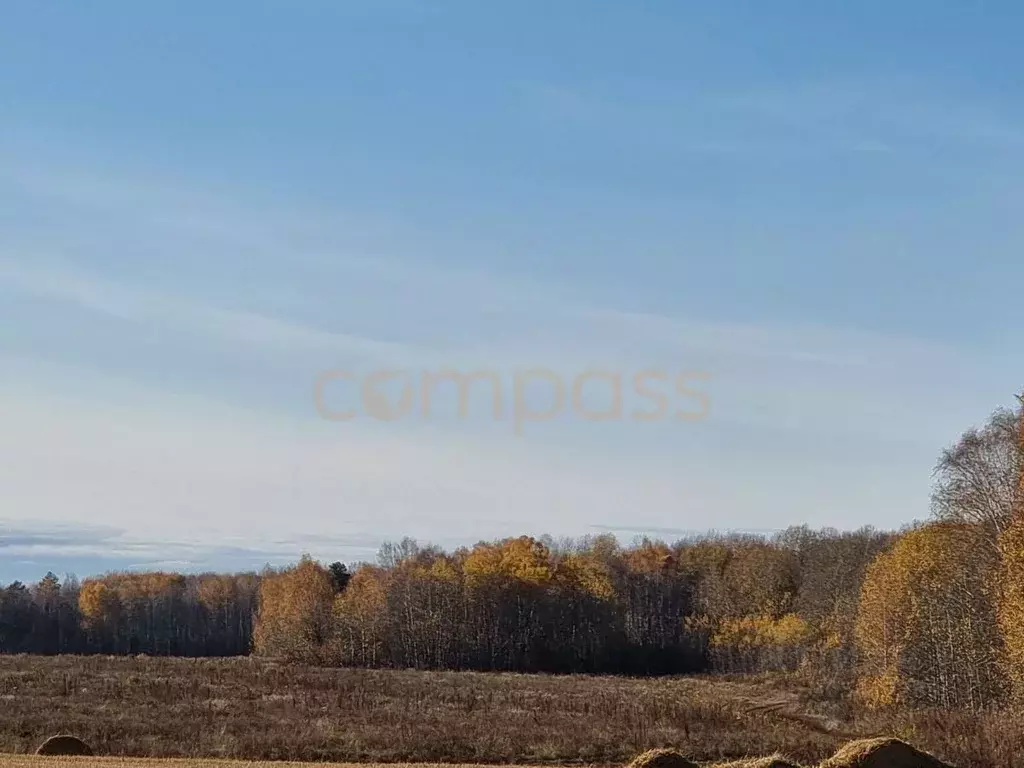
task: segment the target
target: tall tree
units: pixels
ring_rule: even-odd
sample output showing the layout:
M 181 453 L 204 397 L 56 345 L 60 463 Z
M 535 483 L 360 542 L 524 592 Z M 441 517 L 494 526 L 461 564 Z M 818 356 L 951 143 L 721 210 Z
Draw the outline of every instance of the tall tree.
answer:
M 994 412 L 984 427 L 967 429 L 956 443 L 943 451 L 935 469 L 935 483 L 932 496 L 932 506 L 935 517 L 940 520 L 967 522 L 981 526 L 986 535 L 985 541 L 998 550 L 999 538 L 1010 524 L 1017 499 L 1022 465 L 1020 412 L 1004 408 Z
M 259 609 L 255 630 L 254 647 L 258 654 L 311 663 L 323 662 L 333 635 L 333 623 L 332 614 L 335 595 L 334 583 L 328 570 L 305 554 L 295 567 L 275 572 L 270 570 L 264 574 L 261 583 Z
M 937 522 L 908 531 L 870 566 L 863 586 L 856 630 L 862 661 L 859 691 L 868 703 L 880 706 L 903 705 L 982 709 L 1000 702 L 1005 691 L 1001 669 L 1001 644 L 990 585 L 998 564 L 981 526 L 963 523 Z

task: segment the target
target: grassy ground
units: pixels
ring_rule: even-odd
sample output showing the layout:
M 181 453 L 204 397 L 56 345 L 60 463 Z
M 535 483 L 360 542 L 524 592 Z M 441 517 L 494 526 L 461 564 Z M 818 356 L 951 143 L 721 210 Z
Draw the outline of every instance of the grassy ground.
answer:
M 163 757 L 224 757 L 275 760 L 401 762 L 621 764 L 648 747 L 672 745 L 703 760 L 767 753 L 783 748 L 797 756 L 816 759 L 831 754 L 843 739 L 791 719 L 749 713 L 701 680 L 682 678 L 642 679 L 309 668 L 246 659 L 209 660 L 23 656 L 0 658 L 0 753 L 29 753 L 50 734 L 67 731 L 84 739 L 98 754 Z
M 88 742 L 98 755 L 374 763 L 555 764 L 621 765 L 645 749 L 669 745 L 700 761 L 713 762 L 781 752 L 805 764 L 817 764 L 850 738 L 888 734 L 900 736 L 957 764 L 986 768 L 1024 767 L 1024 731 L 1008 717 L 915 712 L 875 719 L 858 713 L 834 695 L 823 697 L 788 677 L 643 679 L 311 668 L 247 659 L 221 660 L 0 656 L 0 754 L 30 754 L 50 734 L 73 733 Z M 17 765 L 1 757 L 0 765 Z
M 41 757 L 21 755 L 0 755 L 0 764 L 6 768 L 85 768 L 90 765 L 99 768 L 319 768 L 394 768 L 486 768 L 483 766 L 421 763 L 417 764 L 329 763 L 314 764 L 310 763 L 251 761 L 241 761 L 217 759 L 133 758 L 105 757 Z

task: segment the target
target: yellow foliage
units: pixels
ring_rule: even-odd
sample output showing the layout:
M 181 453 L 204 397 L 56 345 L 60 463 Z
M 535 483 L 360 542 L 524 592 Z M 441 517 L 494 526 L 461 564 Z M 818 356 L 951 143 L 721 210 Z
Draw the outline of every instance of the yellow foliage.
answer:
M 823 651 L 832 651 L 842 648 L 844 644 L 844 635 L 837 616 L 833 615 L 823 620 L 818 633 L 819 637 L 818 648 Z
M 558 575 L 565 583 L 600 600 L 611 600 L 615 595 L 615 590 L 611 575 L 605 565 L 590 554 L 573 553 L 564 558 L 558 569 Z
M 386 606 L 386 572 L 379 567 L 366 565 L 358 568 L 352 576 L 346 589 L 336 600 L 334 608 L 335 614 L 346 615 L 366 620 L 374 616 L 383 617 Z
M 524 536 L 505 540 L 498 545 L 487 543 L 481 543 L 475 546 L 463 563 L 463 571 L 472 584 L 478 584 L 494 577 L 510 577 L 522 583 L 537 586 L 549 584 L 553 576 L 550 551 L 543 544 L 528 536 Z
M 502 554 L 501 565 L 502 571 L 522 582 L 533 585 L 541 585 L 549 583 L 553 575 L 550 552 L 545 546 L 531 537 L 524 536 L 508 540 L 502 548 Z
M 254 646 L 257 654 L 314 662 L 320 660 L 325 646 L 332 633 L 332 611 L 334 600 L 334 586 L 328 570 L 305 555 L 297 566 L 278 572 L 265 573 L 260 586 L 260 601 L 254 633 Z
M 639 546 L 627 552 L 626 558 L 627 564 L 632 571 L 639 573 L 656 573 L 675 568 L 677 564 L 676 559 L 669 547 L 662 542 L 653 542 L 645 538 Z
M 968 524 L 940 522 L 917 528 L 904 534 L 889 551 L 880 554 L 868 568 L 862 586 L 855 633 L 861 660 L 858 690 L 866 704 L 877 707 L 902 703 L 981 707 L 998 695 L 999 682 L 992 673 L 992 657 L 998 653 L 998 638 L 982 633 L 993 624 L 991 596 L 987 593 L 986 569 L 980 529 Z M 908 701 L 912 688 L 914 701 Z
M 808 642 L 814 634 L 812 627 L 802 618 L 794 614 L 787 614 L 776 620 L 770 616 L 749 616 L 722 620 L 710 638 L 713 647 L 759 648 L 794 646 L 799 646 Z
M 337 632 L 327 652 L 335 661 L 345 658 L 354 659 L 357 663 L 375 665 L 382 648 L 382 630 L 387 617 L 387 593 L 390 573 L 385 569 L 365 564 L 356 570 L 344 592 L 337 596 L 334 602 L 332 614 Z
M 456 582 L 459 578 L 459 573 L 449 558 L 445 557 L 436 560 L 432 565 L 429 573 L 432 578 L 445 582 Z
M 1024 518 L 1017 517 L 1000 538 L 1001 556 L 999 604 L 998 616 L 1005 648 L 1005 667 L 1015 698 L 1024 699 Z
M 886 667 L 880 673 L 871 675 L 863 675 L 858 679 L 855 693 L 858 700 L 870 708 L 875 709 L 890 708 L 901 704 L 901 688 L 900 677 L 895 667 Z
M 1012 695 L 1019 703 L 1024 701 L 1024 395 L 1018 395 L 1021 405 L 1019 428 L 1017 433 L 1018 467 L 1017 485 L 1013 520 L 999 538 L 999 548 L 1001 561 L 998 573 L 998 619 L 1004 644 L 1004 665 Z
M 223 609 L 234 601 L 236 593 L 236 585 L 234 579 L 229 576 L 209 574 L 200 578 L 198 585 L 198 594 L 200 602 L 206 609 L 215 611 Z
M 463 563 L 463 571 L 471 584 L 479 584 L 501 573 L 502 553 L 498 546 L 488 543 L 481 543 L 476 545 L 466 557 Z
M 111 589 L 101 580 L 87 580 L 82 584 L 79 596 L 79 606 L 87 625 L 93 628 L 97 628 L 115 620 L 120 608 L 120 601 L 115 591 Z

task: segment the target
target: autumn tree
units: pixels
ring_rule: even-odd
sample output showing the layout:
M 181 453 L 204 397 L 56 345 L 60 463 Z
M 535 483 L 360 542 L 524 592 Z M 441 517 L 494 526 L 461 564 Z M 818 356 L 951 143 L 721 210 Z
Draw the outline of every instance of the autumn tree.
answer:
M 1002 560 L 998 575 L 999 621 L 1005 646 L 1005 670 L 1011 685 L 1012 696 L 1018 704 L 1024 702 L 1024 396 L 1018 396 L 1021 405 L 1017 421 L 1016 443 L 1017 471 L 1014 490 L 1015 494 L 1011 503 L 1011 521 L 1000 536 L 999 545 Z
M 876 706 L 906 705 L 982 709 L 1000 701 L 1005 690 L 1000 668 L 1001 648 L 991 584 L 998 565 L 981 524 L 939 522 L 909 530 L 869 567 L 862 589 L 855 631 L 862 660 L 858 690 L 865 701 Z
M 793 553 L 799 575 L 799 584 L 793 605 L 794 612 L 814 629 L 808 660 L 815 672 L 840 677 L 852 669 L 856 656 L 854 628 L 865 573 L 872 562 L 895 539 L 893 534 L 868 528 L 844 532 L 833 529 L 812 530 L 806 526 L 788 528 L 775 537 L 775 543 Z
M 120 635 L 118 630 L 121 614 L 121 603 L 117 591 L 100 579 L 87 579 L 82 585 L 79 595 L 79 605 L 85 631 L 91 648 L 101 652 L 114 653 L 125 652 L 119 643 Z
M 940 520 L 970 523 L 980 526 L 985 534 L 985 541 L 997 550 L 1000 537 L 1010 524 L 1017 498 L 1022 465 L 1020 414 L 1012 410 L 1003 408 L 994 412 L 984 427 L 969 429 L 951 446 L 943 451 L 935 469 L 935 483 L 932 495 L 932 506 L 935 517 Z
M 256 654 L 315 664 L 323 660 L 332 639 L 333 627 L 334 583 L 328 570 L 308 556 L 304 556 L 296 566 L 278 571 L 266 571 L 261 579 L 258 614 L 254 634 L 254 649 Z
M 385 653 L 387 595 L 388 589 L 388 573 L 385 568 L 364 564 L 354 572 L 345 591 L 336 597 L 332 609 L 335 631 L 334 640 L 330 648 L 330 657 L 337 663 L 358 666 L 374 667 L 383 665 L 389 656 Z

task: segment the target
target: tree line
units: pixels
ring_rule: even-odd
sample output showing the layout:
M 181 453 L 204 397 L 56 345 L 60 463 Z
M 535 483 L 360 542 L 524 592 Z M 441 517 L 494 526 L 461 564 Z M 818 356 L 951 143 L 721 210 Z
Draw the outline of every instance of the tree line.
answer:
M 611 534 L 564 541 L 523 536 L 448 552 L 410 540 L 384 545 L 375 564 L 325 566 L 305 556 L 293 567 L 234 575 L 121 572 L 62 584 L 51 572 L 35 586 L 16 583 L 0 589 L 0 653 L 81 653 L 220 656 L 254 653 L 308 663 L 447 669 L 655 674 L 716 670 L 750 671 L 798 666 L 814 642 L 836 663 L 853 655 L 853 622 L 864 572 L 893 535 L 868 529 L 850 533 L 790 528 L 772 539 L 742 535 L 710 535 L 669 544 L 645 539 L 624 547 Z
M 178 656 L 232 656 L 250 653 L 260 590 L 260 576 L 254 573 L 230 575 L 213 574 L 193 575 L 158 572 L 122 572 L 79 581 L 72 576 L 61 581 L 52 571 L 36 584 L 30 586 L 17 581 L 0 590 L 0 653 L 70 654 L 77 653 L 173 655 Z
M 79 582 L 48 576 L 36 585 L 13 584 L 0 590 L 0 653 L 133 653 L 209 656 L 251 653 L 308 664 L 484 670 L 650 674 L 800 670 L 851 687 L 867 705 L 987 709 L 1024 699 L 1024 436 L 1021 411 L 1004 408 L 942 452 L 936 467 L 932 519 L 899 532 L 815 530 L 795 526 L 773 536 L 709 535 L 668 543 L 644 538 L 624 547 L 610 534 L 568 541 L 522 536 L 450 551 L 408 540 L 383 546 L 376 563 L 324 565 L 306 556 L 293 566 L 244 574 L 113 573 Z

